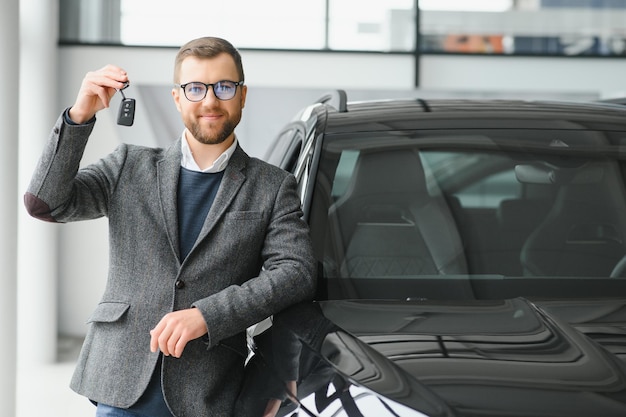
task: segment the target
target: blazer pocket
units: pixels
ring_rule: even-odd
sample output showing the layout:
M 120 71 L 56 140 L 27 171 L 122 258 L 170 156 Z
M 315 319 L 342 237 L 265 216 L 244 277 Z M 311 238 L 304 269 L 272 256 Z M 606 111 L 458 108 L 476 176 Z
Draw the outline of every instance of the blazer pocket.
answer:
M 119 320 L 123 317 L 130 307 L 130 305 L 126 303 L 118 302 L 103 302 L 98 305 L 95 310 L 87 321 L 87 323 L 97 322 L 101 322 L 110 323 L 115 322 Z
M 225 220 L 256 220 L 262 218 L 262 212 L 258 211 L 236 211 L 234 212 L 229 212 L 225 214 Z

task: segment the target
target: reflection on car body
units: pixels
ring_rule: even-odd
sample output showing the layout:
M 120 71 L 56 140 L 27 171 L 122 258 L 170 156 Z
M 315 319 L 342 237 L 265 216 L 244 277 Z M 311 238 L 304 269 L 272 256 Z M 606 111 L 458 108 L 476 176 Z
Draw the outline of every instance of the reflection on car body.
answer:
M 323 314 L 319 304 L 303 303 L 292 307 L 275 316 L 273 326 L 267 331 L 256 337 L 255 355 L 248 363 L 248 379 L 241 402 L 241 407 L 262 407 L 268 397 L 290 398 L 277 415 L 289 415 L 298 407 L 305 415 L 334 416 L 338 415 L 355 416 L 371 415 L 384 416 L 400 415 L 409 417 L 434 416 L 454 416 L 453 412 L 429 390 L 396 365 L 386 359 L 382 354 L 338 327 Z M 289 379 L 297 380 L 297 394 L 282 392 Z
M 316 302 L 295 306 L 275 316 L 270 329 L 257 335 L 240 403 L 248 408 L 240 415 L 260 415 L 268 397 L 285 400 L 277 415 L 338 416 L 626 416 L 626 192 L 625 181 L 626 107 L 617 104 L 471 100 L 390 100 L 358 103 L 317 103 L 304 110 L 279 136 L 267 159 L 294 174 L 299 182 L 305 218 L 309 224 L 320 271 Z

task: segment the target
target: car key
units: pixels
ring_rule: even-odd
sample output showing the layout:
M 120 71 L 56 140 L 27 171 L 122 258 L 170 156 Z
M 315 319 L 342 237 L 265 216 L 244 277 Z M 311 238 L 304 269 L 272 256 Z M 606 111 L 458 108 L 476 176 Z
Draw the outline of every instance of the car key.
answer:
M 123 98 L 122 102 L 121 102 L 118 114 L 117 124 L 127 126 L 132 126 L 134 121 L 135 105 L 135 99 L 129 98 Z
M 126 82 L 122 88 L 123 89 L 118 90 L 121 94 L 123 98 L 119 108 L 117 122 L 118 125 L 128 126 L 132 126 L 134 122 L 135 106 L 135 99 L 126 97 L 123 92 L 124 89 L 128 88 L 130 82 Z

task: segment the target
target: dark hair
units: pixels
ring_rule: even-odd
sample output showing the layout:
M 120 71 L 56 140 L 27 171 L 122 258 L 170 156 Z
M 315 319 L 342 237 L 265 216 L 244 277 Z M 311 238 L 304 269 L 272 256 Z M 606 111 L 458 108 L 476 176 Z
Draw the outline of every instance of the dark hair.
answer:
M 244 81 L 244 72 L 240 53 L 231 43 L 223 39 L 215 37 L 203 37 L 189 41 L 180 48 L 175 58 L 174 79 L 174 83 L 178 83 L 181 64 L 184 59 L 190 56 L 201 58 L 212 58 L 222 53 L 226 53 L 232 57 L 235 63 L 238 73 L 240 79 L 236 81 Z

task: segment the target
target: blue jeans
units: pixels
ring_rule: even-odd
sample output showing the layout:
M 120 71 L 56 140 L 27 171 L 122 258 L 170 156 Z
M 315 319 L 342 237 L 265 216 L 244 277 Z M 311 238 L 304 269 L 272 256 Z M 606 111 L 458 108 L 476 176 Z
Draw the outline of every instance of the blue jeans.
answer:
M 123 409 L 106 405 L 101 403 L 97 405 L 96 417 L 173 417 L 168 408 L 165 402 L 162 391 L 160 377 L 160 366 L 157 367 L 145 392 L 136 404 L 127 409 Z

